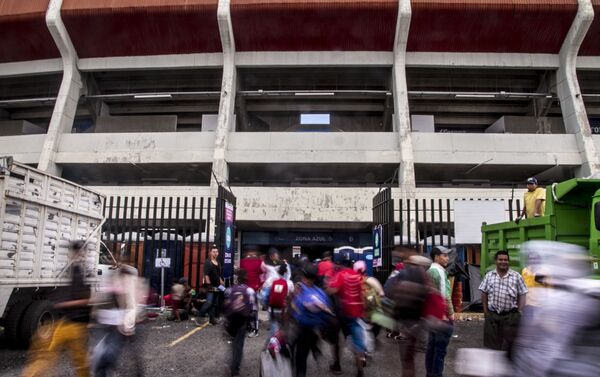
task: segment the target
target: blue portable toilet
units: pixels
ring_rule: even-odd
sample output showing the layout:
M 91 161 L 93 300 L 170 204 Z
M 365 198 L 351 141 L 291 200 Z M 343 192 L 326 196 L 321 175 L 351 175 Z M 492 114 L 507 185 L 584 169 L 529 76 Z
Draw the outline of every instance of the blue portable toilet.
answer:
M 353 261 L 357 260 L 355 255 L 356 251 L 355 247 L 349 246 L 341 246 L 343 247 L 335 248 L 334 250 L 333 261 L 336 263 L 340 263 L 346 260 L 353 260 Z
M 360 257 L 359 259 L 364 261 L 367 267 L 367 268 L 366 272 L 368 276 L 373 276 L 373 247 L 369 246 L 359 249 L 359 253 Z

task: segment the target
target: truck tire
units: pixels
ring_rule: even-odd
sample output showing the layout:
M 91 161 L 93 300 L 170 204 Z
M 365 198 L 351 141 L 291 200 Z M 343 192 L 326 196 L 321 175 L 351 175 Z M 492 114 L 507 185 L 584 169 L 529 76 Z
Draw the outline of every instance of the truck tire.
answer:
M 49 326 L 46 331 L 37 334 L 42 340 L 47 340 L 52 337 L 53 332 L 56 320 L 56 314 L 53 309 L 53 304 L 47 300 L 40 300 L 38 301 L 34 301 L 27 309 L 19 328 L 19 341 L 25 346 L 29 346 L 31 340 L 40 326 L 45 325 Z
M 6 321 L 5 331 L 4 332 L 6 341 L 8 346 L 15 348 L 19 348 L 22 346 L 19 341 L 19 330 L 22 320 L 24 312 L 31 303 L 31 301 L 24 300 L 16 302 L 11 308 L 7 316 Z

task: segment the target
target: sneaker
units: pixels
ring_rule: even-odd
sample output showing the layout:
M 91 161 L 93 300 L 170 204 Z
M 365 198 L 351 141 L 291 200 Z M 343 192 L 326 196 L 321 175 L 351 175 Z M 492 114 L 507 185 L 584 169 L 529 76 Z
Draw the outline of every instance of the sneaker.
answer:
M 258 330 L 254 330 L 249 333 L 248 338 L 254 338 L 259 336 L 259 334 Z
M 195 326 L 200 327 L 205 325 L 208 321 L 208 320 L 204 318 L 199 318 L 201 319 L 193 319 Z
M 334 374 L 338 375 L 343 374 L 343 372 L 339 363 L 335 363 L 331 365 L 330 366 L 329 370 Z

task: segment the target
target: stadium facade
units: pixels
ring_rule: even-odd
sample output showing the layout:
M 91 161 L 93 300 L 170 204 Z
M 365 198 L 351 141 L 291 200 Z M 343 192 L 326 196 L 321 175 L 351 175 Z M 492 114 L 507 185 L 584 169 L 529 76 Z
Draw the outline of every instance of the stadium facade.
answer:
M 113 195 L 166 196 L 214 196 L 218 182 L 227 185 L 237 196 L 238 231 L 247 232 L 292 230 L 368 232 L 372 216 L 372 197 L 385 185 L 392 184 L 394 198 L 478 198 L 501 199 L 520 197 L 526 177 L 535 176 L 544 183 L 600 173 L 600 121 L 600 0 L 368 0 L 364 1 L 178 0 L 0 0 L 0 153 Z

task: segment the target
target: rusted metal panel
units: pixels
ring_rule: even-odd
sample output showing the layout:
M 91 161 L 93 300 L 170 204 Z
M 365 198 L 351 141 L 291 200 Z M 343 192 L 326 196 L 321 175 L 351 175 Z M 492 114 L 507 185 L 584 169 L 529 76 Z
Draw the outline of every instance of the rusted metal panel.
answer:
M 588 56 L 600 56 L 600 0 L 592 0 L 594 11 L 595 16 L 593 22 L 588 31 L 579 51 L 579 55 Z
M 221 45 L 217 20 L 217 0 L 65 0 L 62 9 L 62 17 L 80 58 L 124 56 L 201 53 L 221 52 Z
M 524 53 L 558 53 L 577 11 L 577 0 L 571 0 L 412 0 L 412 14 L 409 38 L 407 47 L 408 51 L 459 52 L 501 52 Z
M 255 0 L 233 0 L 230 4 L 237 51 L 328 51 L 332 50 L 351 51 L 391 51 L 393 46 L 398 8 L 398 2 L 389 0 L 369 0 L 365 1 L 341 0 L 334 1 L 312 0 L 305 1 L 297 0 L 288 1 L 284 0 L 275 1 Z
M 48 6 L 49 0 L 0 0 L 0 63 L 55 58 L 59 58 L 60 54 L 46 26 L 45 19 L 45 14 Z

